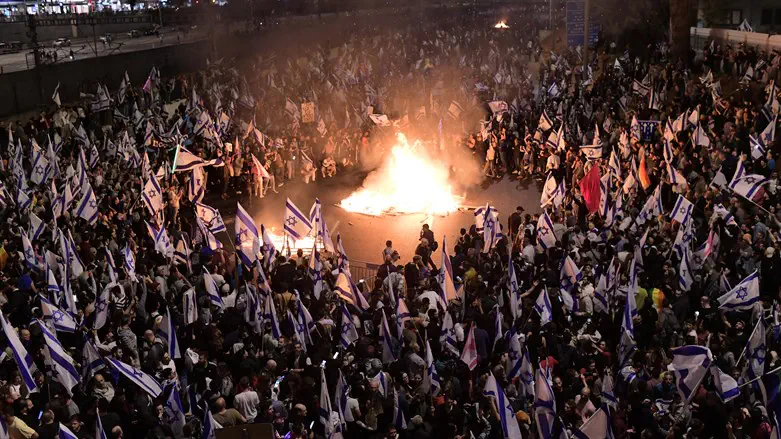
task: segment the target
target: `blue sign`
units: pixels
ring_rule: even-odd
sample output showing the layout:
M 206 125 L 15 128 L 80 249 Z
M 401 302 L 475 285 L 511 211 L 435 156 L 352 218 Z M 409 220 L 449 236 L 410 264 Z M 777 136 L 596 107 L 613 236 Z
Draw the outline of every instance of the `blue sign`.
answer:
M 570 48 L 579 46 L 583 46 L 584 38 L 585 12 L 585 0 L 568 0 L 566 6 L 566 19 L 567 43 Z M 589 26 L 589 46 L 595 46 L 600 28 L 598 23 L 596 22 L 595 17 L 591 16 Z

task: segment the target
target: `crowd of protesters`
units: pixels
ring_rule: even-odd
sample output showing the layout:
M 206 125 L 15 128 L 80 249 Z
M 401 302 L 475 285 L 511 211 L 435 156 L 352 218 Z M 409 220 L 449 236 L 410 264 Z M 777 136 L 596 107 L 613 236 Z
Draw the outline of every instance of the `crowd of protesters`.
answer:
M 0 363 L 3 420 L 0 438 L 214 437 L 215 429 L 270 422 L 276 437 L 418 438 L 588 437 L 645 438 L 770 438 L 777 426 L 780 321 L 778 315 L 780 259 L 777 142 L 766 127 L 776 124 L 779 54 L 710 44 L 699 59 L 674 60 L 663 43 L 635 55 L 603 43 L 584 67 L 580 49 L 546 50 L 523 29 L 477 29 L 423 24 L 416 30 L 351 39 L 337 48 L 310 47 L 300 58 L 264 55 L 249 63 L 214 62 L 199 73 L 166 78 L 154 70 L 140 87 L 126 78 L 113 96 L 99 90 L 93 104 L 60 106 L 34 120 L 0 129 L 2 156 L 0 281 L 5 350 Z M 491 208 L 445 247 L 427 226 L 412 260 L 401 260 L 389 240 L 374 282 L 353 284 L 341 242 L 329 236 L 317 205 L 310 216 L 320 253 L 290 255 L 272 247 L 260 230 L 245 248 L 246 235 L 230 236 L 219 243 L 215 223 L 204 224 L 193 207 L 242 191 L 242 202 L 257 203 L 267 191 L 284 192 L 286 182 L 298 178 L 312 184 L 354 167 L 371 168 L 384 139 L 396 131 L 408 132 L 447 154 L 457 149 L 471 150 L 488 178 L 544 179 L 542 207 L 521 205 L 498 229 Z M 744 197 L 731 186 L 746 175 L 766 178 L 759 190 Z M 693 369 L 682 368 L 683 346 L 698 346 L 704 359 Z M 733 294 L 733 286 L 743 286 L 757 272 L 758 287 Z M 675 212 L 682 197 L 691 203 L 683 219 Z M 201 161 L 176 171 L 186 153 Z M 598 170 L 601 198 L 587 182 Z

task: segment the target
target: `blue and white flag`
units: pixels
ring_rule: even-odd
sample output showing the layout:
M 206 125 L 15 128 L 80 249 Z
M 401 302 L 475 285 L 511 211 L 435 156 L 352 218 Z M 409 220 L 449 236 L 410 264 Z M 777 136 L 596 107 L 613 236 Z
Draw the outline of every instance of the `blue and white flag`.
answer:
M 117 282 L 118 279 L 116 266 L 111 252 L 108 248 L 104 248 L 104 254 L 106 255 L 107 269 L 110 281 L 113 282 Z
M 163 211 L 164 206 L 162 190 L 154 174 L 150 174 L 149 179 L 145 185 L 142 194 L 142 198 L 146 207 L 152 217 L 156 216 Z
M 31 200 L 27 193 L 20 186 L 17 190 L 16 204 L 19 210 L 23 211 L 28 208 L 31 204 Z
M 666 169 L 671 185 L 686 185 L 687 181 L 680 171 L 673 166 L 670 161 L 666 161 Z
M 609 406 L 612 409 L 616 411 L 618 404 L 614 391 L 614 383 L 613 378 L 610 373 L 606 373 L 603 377 L 602 381 L 601 396 L 602 404 Z
M 627 330 L 622 328 L 621 333 L 621 337 L 617 349 L 618 358 L 620 367 L 623 367 L 628 364 L 634 353 L 637 349 L 637 345 L 635 341 L 632 333 Z
M 288 197 L 285 205 L 284 232 L 294 240 L 299 240 L 309 235 L 312 229 L 312 225 L 310 221 L 298 207 Z
M 582 424 L 578 430 L 573 430 L 574 436 L 579 439 L 613 439 L 612 424 L 609 408 L 603 406 L 598 409 L 587 421 Z M 654 94 L 652 90 L 652 98 Z
M 734 399 L 740 395 L 740 389 L 736 380 L 731 376 L 725 373 L 716 365 L 711 365 L 710 370 L 713 377 L 714 383 L 715 386 L 723 403 L 726 403 Z
M 750 142 L 752 146 L 752 158 L 756 160 L 762 158 L 775 140 L 775 136 L 777 121 L 777 114 L 770 122 L 758 137 L 750 136 Z
M 679 195 L 679 196 L 670 214 L 670 219 L 677 221 L 682 224 L 686 224 L 691 216 L 693 208 L 693 204 L 687 199 L 683 195 Z
M 381 324 L 379 330 L 379 335 L 382 348 L 382 360 L 383 364 L 389 364 L 394 362 L 398 359 L 394 350 L 393 342 L 393 338 L 389 330 L 389 326 L 387 320 L 386 315 L 383 311 Z
M 443 349 L 449 350 L 453 355 L 458 356 L 460 355 L 457 345 L 455 325 L 451 315 L 447 310 L 443 318 L 443 319 L 440 337 L 440 343 Z
M 30 181 L 38 185 L 42 185 L 45 184 L 49 174 L 48 175 L 49 162 L 41 149 L 33 139 L 32 142 L 32 152 Z
M 556 247 L 557 240 L 555 234 L 552 221 L 548 215 L 547 211 L 543 211 L 538 220 L 536 232 L 537 233 L 538 243 L 544 250 L 551 248 Z
M 194 288 L 189 288 L 183 295 L 183 311 L 185 326 L 189 325 L 196 322 L 198 318 L 198 309 L 195 290 Z
M 509 338 L 508 349 L 508 355 L 506 363 L 507 377 L 510 381 L 516 377 L 520 376 L 524 357 L 522 344 L 520 340 L 520 334 L 512 333 Z
M 588 160 L 597 160 L 602 158 L 603 150 L 601 145 L 583 145 L 579 147 L 581 153 L 585 155 Z
M 503 324 L 503 316 L 501 312 L 498 305 L 495 306 L 496 309 L 494 329 L 494 340 L 492 348 L 496 352 L 496 345 L 498 341 L 504 337 Z
M 34 249 L 27 235 L 24 231 L 20 229 L 20 234 L 23 246 L 23 254 L 25 263 L 30 269 L 39 270 L 37 258 Z
M 214 419 L 210 409 L 204 409 L 204 415 L 201 439 L 216 439 L 216 430 L 222 428 Z
M 540 202 L 542 208 L 552 204 L 557 208 L 561 206 L 564 200 L 566 193 L 566 189 L 563 178 L 559 184 L 555 179 L 552 172 L 550 172 L 547 178 L 542 191 Z
M 264 300 L 263 316 L 265 322 L 269 322 L 271 326 L 272 334 L 277 340 L 281 335 L 280 327 L 276 312 L 273 296 L 267 296 Z
M 80 383 L 80 375 L 75 366 L 74 360 L 65 350 L 57 338 L 55 333 L 49 330 L 43 322 L 39 322 L 39 326 L 42 332 L 54 372 L 57 379 L 63 386 L 69 395 L 73 396 L 72 388 Z
M 433 357 L 433 353 L 431 349 L 429 342 L 427 338 L 426 342 L 426 364 L 427 370 L 425 380 L 429 386 L 428 386 L 430 394 L 435 397 L 440 393 L 441 389 L 441 385 L 439 377 L 436 368 Z
M 745 370 L 746 381 L 750 381 L 763 375 L 765 368 L 767 350 L 766 343 L 766 329 L 762 318 L 760 318 L 757 323 L 748 341 L 744 351 L 745 356 L 748 361 Z
M 209 231 L 207 227 L 204 223 L 200 218 L 196 217 L 196 224 L 198 225 L 198 229 L 200 233 L 203 238 L 204 243 L 212 250 L 216 250 L 223 247 L 222 243 Z
M 543 326 L 548 323 L 552 321 L 552 307 L 547 291 L 547 287 L 543 287 L 543 291 L 540 292 L 535 304 L 534 308 L 540 316 L 540 325 Z
M 341 237 L 340 233 L 337 233 L 336 240 L 337 264 L 337 268 L 344 271 L 351 276 L 349 259 L 344 248 Z
M 448 303 L 452 300 L 458 297 L 458 293 L 455 287 L 453 279 L 453 271 L 450 258 L 447 252 L 447 248 L 446 235 L 443 236 L 442 245 L 441 262 L 437 279 L 440 289 L 440 297 L 443 308 L 447 308 Z
M 320 394 L 319 405 L 320 412 L 319 415 L 320 422 L 323 424 L 326 438 L 329 438 L 334 432 L 334 426 L 331 420 L 332 407 L 325 374 L 325 369 L 321 368 Z
M 319 238 L 322 242 L 326 250 L 331 253 L 335 253 L 335 248 L 327 225 L 322 210 L 322 206 L 319 198 L 316 198 L 309 214 L 310 222 L 312 224 L 313 232 L 312 236 L 317 240 Z
M 343 303 L 341 306 L 342 313 L 341 326 L 341 334 L 340 341 L 343 347 L 346 348 L 351 344 L 356 341 L 359 337 L 357 330 L 353 322 L 351 315 Z
M 694 236 L 693 227 L 693 222 L 691 219 L 688 221 L 680 224 L 673 246 L 673 249 L 679 258 L 683 258 L 684 253 L 689 252 L 692 246 Z
M 124 267 L 128 276 L 132 279 L 135 279 L 135 259 L 134 255 L 132 251 L 128 245 L 126 245 L 123 250 Z
M 552 439 L 553 425 L 556 415 L 556 403 L 550 380 L 547 373 L 541 369 L 537 369 L 535 376 L 535 384 L 534 417 L 538 432 L 538 437 L 542 439 Z
M 367 311 L 369 309 L 369 305 L 365 298 L 354 283 L 351 277 L 347 272 L 340 270 L 335 282 L 334 290 L 345 302 L 354 306 L 363 312 Z
M 522 309 L 521 293 L 516 274 L 515 273 L 515 265 L 512 259 L 512 246 L 508 246 L 508 270 L 507 283 L 508 293 L 510 297 L 511 313 L 513 321 L 520 316 L 522 312 L 521 307 Z
M 223 161 L 219 158 L 207 161 L 200 158 L 183 147 L 178 146 L 175 158 L 175 162 L 173 168 L 173 172 L 180 172 L 189 171 L 197 167 L 212 166 L 219 167 L 224 165 Z
M 79 439 L 79 437 L 63 424 L 59 422 L 59 426 L 58 439 Z
M 104 429 L 99 415 L 97 416 L 96 417 L 96 424 L 95 439 L 107 439 L 107 435 Z
M 493 398 L 496 404 L 503 436 L 506 439 L 522 439 L 522 436 L 515 413 L 501 386 L 500 387 L 496 379 L 491 372 L 486 382 L 483 393 L 485 395 Z
M 553 122 L 547 114 L 548 113 L 544 110 L 540 117 L 538 124 L 538 130 L 543 131 L 547 131 L 551 129 L 553 125 Z
M 197 167 L 192 169 L 190 178 L 188 184 L 188 199 L 192 202 L 199 202 L 204 198 L 206 187 L 206 182 L 204 173 L 202 167 Z
M 313 284 L 313 293 L 316 299 L 319 300 L 323 290 L 325 289 L 325 283 L 322 276 L 322 264 L 320 260 L 320 254 L 315 244 L 310 255 L 309 262 L 309 274 Z
M 107 360 L 111 365 L 111 366 L 154 398 L 157 398 L 162 393 L 163 389 L 157 380 L 152 376 L 141 371 L 127 364 L 113 358 L 108 357 Z
M 110 298 L 110 293 L 113 287 L 123 288 L 119 283 L 109 283 L 102 291 L 100 295 L 96 298 L 95 305 L 95 320 L 93 329 L 97 331 L 105 325 L 108 319 Z
M 166 342 L 168 348 L 168 352 L 171 359 L 179 359 L 181 356 L 175 326 L 170 311 L 166 306 L 166 313 L 162 318 L 157 331 L 159 335 L 161 335 Z
M 75 212 L 76 216 L 83 218 L 92 226 L 97 221 L 98 211 L 98 205 L 96 197 L 89 182 L 82 187 L 82 197 Z
M 694 281 L 694 268 L 691 262 L 691 250 L 687 249 L 687 250 L 683 252 L 683 256 L 680 263 L 679 272 L 679 288 L 683 291 L 690 291 Z
M 403 298 L 399 297 L 396 301 L 396 306 L 395 311 L 398 334 L 400 338 L 404 327 L 404 322 L 411 321 L 411 315 L 405 302 Z
M 211 233 L 215 234 L 226 230 L 226 227 L 219 211 L 214 208 L 196 201 L 195 208 L 197 217 L 201 219 Z
M 676 377 L 678 390 L 684 403 L 688 403 L 691 399 L 707 373 L 713 358 L 710 350 L 706 347 L 694 345 L 689 345 L 674 349 L 673 352 L 674 357 L 672 363 L 668 366 L 668 370 L 673 371 Z
M 241 205 L 237 201 L 237 211 L 235 219 L 235 229 L 236 243 L 237 250 L 242 261 L 245 265 L 250 266 L 257 260 L 257 254 L 260 249 L 260 237 L 256 224 L 252 218 Z
M 339 378 L 335 390 L 334 401 L 343 426 L 350 422 L 354 422 L 355 420 L 352 411 L 352 409 L 347 406 L 347 402 L 349 395 L 349 387 L 341 370 L 339 370 Z
M 180 437 L 183 433 L 183 429 L 186 423 L 184 407 L 181 401 L 178 382 L 168 386 L 164 389 L 168 392 L 168 397 L 164 406 L 164 412 L 163 416 L 169 426 L 170 426 L 175 437 Z
M 499 212 L 493 207 L 487 204 L 484 212 L 483 223 L 483 239 L 484 243 L 482 251 L 483 253 L 487 253 L 497 245 L 500 233 L 500 225 L 498 219 Z
M 44 297 L 40 297 L 42 313 L 45 322 L 50 321 L 56 331 L 67 332 L 75 332 L 79 325 L 75 319 L 68 313 L 60 309 Z
M 217 287 L 216 282 L 207 269 L 204 268 L 203 279 L 206 291 L 212 304 L 219 308 L 221 310 L 225 307 L 224 302 L 221 296 Z
M 82 380 L 88 381 L 97 371 L 107 368 L 106 363 L 100 355 L 94 343 L 90 340 L 86 338 L 82 351 L 82 362 L 84 363 L 82 373 Z
M 729 185 L 730 189 L 748 199 L 751 200 L 758 194 L 763 185 L 768 183 L 770 179 L 758 174 L 748 174 L 732 180 Z
M 661 190 L 662 186 L 660 183 L 649 198 L 646 201 L 641 211 L 635 220 L 637 225 L 642 225 L 651 218 L 664 212 L 662 201 Z
M 576 312 L 578 307 L 578 302 L 571 293 L 576 287 L 582 278 L 582 272 L 568 254 L 562 261 L 560 267 L 560 284 L 559 282 L 561 296 L 565 305 L 570 312 Z
M 733 310 L 747 310 L 753 308 L 755 303 L 759 301 L 759 275 L 757 270 L 744 279 L 729 291 L 717 299 L 720 309 Z
M 32 392 L 36 390 L 37 386 L 32 374 L 38 370 L 33 360 L 20 340 L 15 330 L 0 311 L 0 321 L 5 335 L 8 341 L 8 344 L 11 349 L 23 381 L 29 391 Z
M 30 226 L 29 235 L 32 241 L 34 241 L 40 237 L 40 236 L 46 228 L 45 224 L 38 216 L 31 212 L 30 211 L 29 216 Z
M 277 250 L 273 241 L 270 237 L 267 230 L 262 223 L 260 227 L 261 233 L 261 239 L 262 241 L 260 250 L 265 260 L 265 264 L 267 268 L 273 261 L 277 254 Z
M 58 284 L 55 276 L 51 269 L 47 267 L 47 290 L 56 294 L 54 295 L 59 295 L 61 290 Z

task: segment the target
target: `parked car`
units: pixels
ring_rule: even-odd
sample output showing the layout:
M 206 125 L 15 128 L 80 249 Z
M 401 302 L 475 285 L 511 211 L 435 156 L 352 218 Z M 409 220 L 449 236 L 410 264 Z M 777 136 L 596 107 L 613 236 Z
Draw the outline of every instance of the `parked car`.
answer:
M 137 30 L 134 29 L 127 33 L 127 34 L 129 38 L 137 38 L 141 36 L 141 33 Z
M 154 27 L 144 29 L 143 32 L 144 35 L 147 36 L 155 35 L 159 35 L 159 27 L 157 26 L 152 26 Z
M 57 48 L 58 47 L 66 47 L 71 45 L 71 41 L 67 38 L 59 38 L 54 41 L 53 46 L 53 47 Z

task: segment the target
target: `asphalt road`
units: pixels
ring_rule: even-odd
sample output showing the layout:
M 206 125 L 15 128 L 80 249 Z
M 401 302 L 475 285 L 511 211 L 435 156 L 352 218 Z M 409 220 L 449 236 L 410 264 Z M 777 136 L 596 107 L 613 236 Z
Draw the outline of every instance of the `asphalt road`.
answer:
M 70 46 L 54 48 L 52 42 L 43 43 L 44 52 L 52 55 L 55 51 L 57 55 L 57 63 L 68 62 L 72 61 L 69 56 L 71 49 L 74 53 L 73 61 L 91 57 L 113 55 L 113 54 L 143 50 L 195 41 L 205 38 L 205 32 L 191 31 L 185 36 L 180 32 L 164 32 L 159 36 L 142 36 L 135 38 L 130 38 L 126 34 L 114 35 L 114 39 L 110 45 L 104 45 L 96 35 L 97 45 L 92 37 L 73 39 Z M 34 63 L 32 51 L 28 49 L 20 52 L 0 55 L 0 73 L 31 69 Z
M 274 233 L 281 235 L 285 201 L 288 196 L 306 214 L 317 196 L 321 201 L 326 221 L 333 235 L 340 231 L 347 255 L 353 260 L 372 263 L 381 263 L 381 253 L 387 240 L 391 240 L 405 263 L 410 260 L 418 243 L 419 233 L 423 223 L 429 223 L 441 246 L 443 233 L 447 238 L 448 248 L 450 253 L 461 228 L 468 228 L 475 222 L 472 210 L 459 211 L 444 217 L 428 217 L 422 214 L 376 217 L 347 212 L 335 205 L 360 186 L 363 176 L 343 174 L 327 180 L 319 180 L 315 183 L 306 185 L 301 181 L 292 182 L 278 189 L 279 194 L 270 193 L 262 199 L 250 200 L 246 194 L 240 194 L 228 200 L 214 199 L 206 201 L 221 211 L 229 233 L 233 236 L 236 201 L 241 202 L 243 207 L 252 215 L 257 225 L 263 224 Z M 527 213 L 541 213 L 539 205 L 542 184 L 535 181 L 520 181 L 506 177 L 499 181 L 488 181 L 467 191 L 464 206 L 479 206 L 488 203 L 499 209 L 501 223 L 506 229 L 508 217 L 518 205 L 523 206 Z M 228 235 L 222 233 L 217 237 L 225 243 Z M 220 193 L 222 188 L 211 188 L 211 194 Z M 437 265 L 440 256 L 438 252 L 435 259 Z M 236 191 L 228 190 L 232 195 Z

